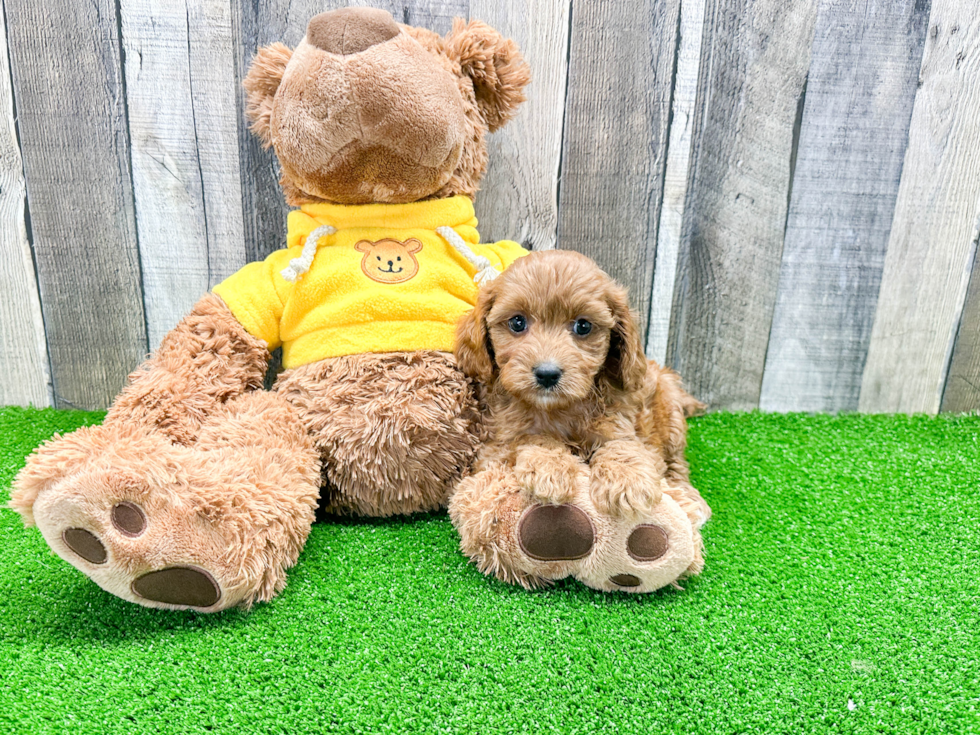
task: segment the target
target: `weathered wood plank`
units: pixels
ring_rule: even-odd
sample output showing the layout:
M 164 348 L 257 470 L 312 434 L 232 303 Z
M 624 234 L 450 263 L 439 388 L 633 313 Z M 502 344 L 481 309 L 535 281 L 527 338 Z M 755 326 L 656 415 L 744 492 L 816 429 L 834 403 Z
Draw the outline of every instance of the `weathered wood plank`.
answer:
M 245 263 L 237 134 L 237 116 L 229 6 L 227 0 L 160 3 L 149 0 L 130 0 L 120 5 L 132 154 L 133 182 L 150 348 L 155 348 L 164 336 L 207 290 Z
M 0 14 L 0 294 L 0 372 L 4 377 L 0 387 L 0 405 L 50 406 L 48 356 L 34 266 L 25 223 L 26 192 L 22 161 L 16 133 L 5 21 Z
M 253 3 L 232 3 L 232 27 L 237 50 L 236 69 L 236 86 L 238 94 L 240 158 L 242 171 L 242 196 L 247 260 L 256 260 L 283 246 L 285 234 L 285 220 L 288 209 L 284 202 L 279 185 L 279 167 L 271 150 L 264 150 L 249 129 L 243 113 L 245 106 L 241 83 L 258 48 L 278 40 L 292 48 L 302 39 L 309 19 L 321 12 L 338 8 L 361 5 L 387 9 L 397 21 L 429 27 L 443 34 L 450 29 L 453 17 L 468 17 L 469 0 L 440 0 L 434 3 L 423 0 L 260 0 Z
M 980 17 L 973 0 L 935 0 L 932 8 L 902 176 L 859 402 L 860 410 L 871 412 L 938 412 L 973 260 L 973 245 L 980 188 Z
M 570 0 L 472 0 L 471 17 L 483 20 L 518 43 L 532 71 L 532 81 L 527 90 L 528 99 L 516 118 L 488 138 L 489 167 L 476 202 L 481 234 L 485 242 L 512 238 L 535 250 L 555 248 L 558 223 L 558 185 L 566 86 Z
M 106 406 L 124 384 L 126 376 L 147 353 L 147 346 L 134 217 L 116 7 L 108 0 L 79 3 L 69 0 L 50 0 L 42 4 L 27 0 L 5 0 L 9 43 L 40 293 L 50 354 L 55 406 L 91 408 Z
M 693 158 L 668 347 L 668 362 L 679 370 L 692 393 L 716 408 L 749 409 L 758 406 L 768 337 L 775 300 L 787 206 L 794 133 L 809 61 L 816 3 L 775 0 L 709 0 L 706 13 Z
M 970 282 L 959 326 L 944 390 L 941 410 L 945 412 L 963 412 L 980 410 L 980 247 L 980 211 L 978 211 L 972 246 L 974 253 Z
M 468 18 L 472 12 L 471 7 L 472 0 L 409 0 L 400 2 L 391 0 L 386 4 L 378 1 L 377 6 L 387 8 L 399 22 L 414 26 L 428 28 L 442 35 L 450 32 L 454 18 Z M 537 0 L 527 0 L 521 3 L 516 3 L 512 0 L 480 0 L 486 5 L 499 5 L 502 12 L 508 3 L 514 3 L 514 7 L 530 4 L 535 4 Z M 566 0 L 554 0 L 550 3 L 545 0 L 536 4 L 535 11 L 551 12 L 547 5 L 555 3 L 561 4 Z M 352 0 L 351 5 L 361 5 L 372 4 Z M 491 11 L 488 7 L 487 12 L 497 12 Z M 401 9 L 401 16 L 397 13 Z
M 921 0 L 822 0 L 818 10 L 775 308 L 759 407 L 774 411 L 827 411 L 856 410 L 906 146 L 929 10 Z
M 680 14 L 680 34 L 674 81 L 668 149 L 663 189 L 663 200 L 657 240 L 646 349 L 647 356 L 661 363 L 666 362 L 672 305 L 676 280 L 678 254 L 682 235 L 684 209 L 687 196 L 694 121 L 704 25 L 705 0 L 682 0 Z
M 611 275 L 629 288 L 633 305 L 640 315 L 642 335 L 646 335 L 666 155 L 670 99 L 678 30 L 679 0 L 623 0 L 616 2 L 575 4 L 572 9 L 567 101 L 559 199 L 558 247 L 583 252 L 598 261 Z

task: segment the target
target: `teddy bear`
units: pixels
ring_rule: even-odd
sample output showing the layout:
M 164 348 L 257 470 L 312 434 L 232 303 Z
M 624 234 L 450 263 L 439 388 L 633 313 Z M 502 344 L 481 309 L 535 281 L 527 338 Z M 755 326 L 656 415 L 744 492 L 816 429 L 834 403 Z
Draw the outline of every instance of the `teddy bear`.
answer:
M 386 11 L 356 7 L 326 12 L 312 18 L 295 50 L 278 43 L 259 50 L 244 81 L 252 130 L 279 158 L 283 194 L 293 209 L 288 215 L 285 248 L 246 266 L 202 297 L 144 364 L 135 369 L 101 425 L 55 437 L 34 451 L 13 484 L 11 506 L 40 531 L 50 548 L 111 594 L 148 607 L 212 612 L 269 600 L 282 590 L 307 538 L 318 506 L 329 513 L 384 516 L 440 509 L 472 462 L 485 432 L 476 390 L 452 357 L 455 322 L 473 307 L 479 286 L 526 252 L 515 242 L 480 244 L 472 202 L 487 165 L 486 136 L 514 118 L 530 73 L 515 43 L 481 22 L 457 20 L 447 36 L 397 23 Z M 281 347 L 283 368 L 271 390 L 262 389 L 272 351 Z

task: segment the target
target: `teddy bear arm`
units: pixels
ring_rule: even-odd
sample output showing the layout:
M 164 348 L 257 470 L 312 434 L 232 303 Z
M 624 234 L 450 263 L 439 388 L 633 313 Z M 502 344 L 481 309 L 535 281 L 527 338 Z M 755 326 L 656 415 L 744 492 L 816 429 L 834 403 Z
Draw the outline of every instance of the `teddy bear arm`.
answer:
M 165 433 L 175 443 L 189 445 L 196 441 L 201 425 L 218 407 L 236 396 L 261 387 L 271 356 L 265 342 L 249 334 L 220 297 L 214 294 L 207 294 L 199 300 L 186 317 L 166 335 L 157 351 L 129 376 L 128 383 L 109 410 L 105 424 L 110 425 L 117 422 L 136 423 Z

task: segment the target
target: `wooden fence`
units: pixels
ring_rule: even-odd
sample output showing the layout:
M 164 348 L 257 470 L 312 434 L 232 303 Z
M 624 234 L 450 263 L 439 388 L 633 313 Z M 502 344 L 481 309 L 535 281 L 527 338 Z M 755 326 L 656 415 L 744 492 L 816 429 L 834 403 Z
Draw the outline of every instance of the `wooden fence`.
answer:
M 454 16 L 482 18 L 521 43 L 535 76 L 524 111 L 491 142 L 491 167 L 476 205 L 484 238 L 515 238 L 536 249 L 558 247 L 585 251 L 628 286 L 643 320 L 649 354 L 680 369 L 691 391 L 717 408 L 781 410 L 956 411 L 980 409 L 980 268 L 976 263 L 980 210 L 980 12 L 972 0 L 367 0 L 404 22 L 446 32 Z M 297 44 L 310 16 L 347 2 L 328 0 L 3 0 L 0 73 L 0 403 L 92 408 L 108 405 L 131 371 L 203 292 L 242 265 L 282 246 L 285 214 L 274 160 L 246 131 L 240 82 L 255 48 L 276 40 Z

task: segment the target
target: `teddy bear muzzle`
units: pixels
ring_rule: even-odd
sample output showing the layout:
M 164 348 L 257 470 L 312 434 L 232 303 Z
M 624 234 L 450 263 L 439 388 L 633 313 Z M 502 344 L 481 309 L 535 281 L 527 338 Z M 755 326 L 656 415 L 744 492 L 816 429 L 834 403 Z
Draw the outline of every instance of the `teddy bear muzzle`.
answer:
M 400 31 L 392 16 L 387 11 L 371 8 L 343 8 L 320 13 L 309 21 L 306 36 L 308 43 L 324 51 L 341 55 L 350 55 L 358 53 L 397 36 Z

